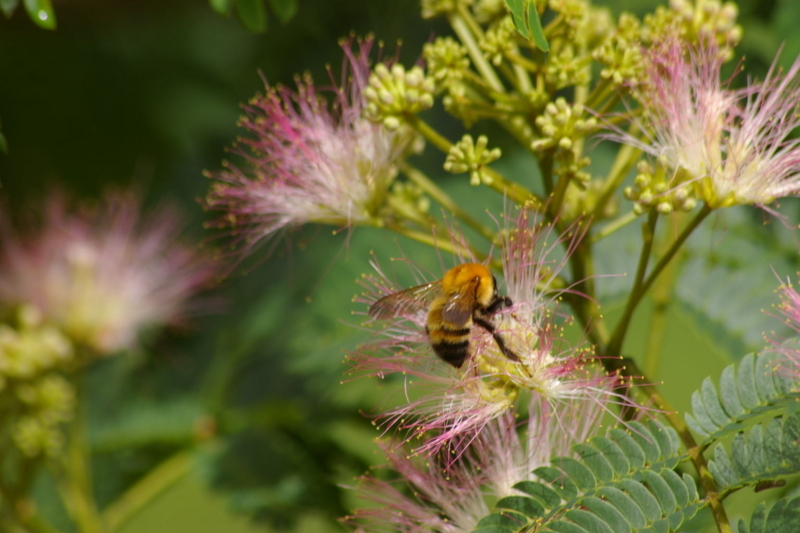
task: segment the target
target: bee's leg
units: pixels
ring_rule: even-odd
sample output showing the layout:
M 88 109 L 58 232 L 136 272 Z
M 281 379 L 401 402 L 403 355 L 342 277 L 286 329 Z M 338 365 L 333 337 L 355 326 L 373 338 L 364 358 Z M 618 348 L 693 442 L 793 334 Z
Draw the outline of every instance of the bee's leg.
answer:
M 500 310 L 505 309 L 512 306 L 514 304 L 508 296 L 497 296 L 490 304 L 489 306 L 485 308 L 485 313 L 490 315 L 495 313 Z
M 497 331 L 493 324 L 487 320 L 479 316 L 475 316 L 473 319 L 474 323 L 480 326 L 492 335 L 501 352 L 509 359 L 516 362 L 520 361 L 520 357 L 507 347 L 503 339 Z

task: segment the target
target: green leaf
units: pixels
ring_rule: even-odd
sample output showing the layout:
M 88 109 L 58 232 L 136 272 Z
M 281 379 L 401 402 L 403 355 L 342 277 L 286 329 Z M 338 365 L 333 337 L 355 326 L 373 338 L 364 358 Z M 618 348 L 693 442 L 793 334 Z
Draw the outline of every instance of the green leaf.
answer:
M 605 437 L 598 437 L 592 440 L 592 448 L 600 452 L 604 458 L 612 468 L 615 474 L 620 475 L 628 473 L 631 468 L 631 464 L 623 451 L 617 443 L 610 439 Z M 580 453 L 580 447 L 575 449 Z M 602 476 L 601 478 L 605 480 Z
M 533 472 L 540 481 L 528 481 L 517 484 L 515 488 L 525 494 L 501 499 L 490 516 L 506 516 L 515 523 L 499 518 L 480 521 L 478 531 L 495 531 L 483 528 L 500 523 L 516 531 L 544 531 L 574 533 L 631 533 L 635 531 L 666 531 L 679 528 L 684 521 L 694 515 L 705 503 L 700 500 L 694 480 L 688 475 L 681 477 L 669 467 L 688 459 L 688 455 L 681 451 L 676 431 L 656 421 L 632 422 L 628 431 L 614 427 L 603 437 L 598 437 L 572 447 L 578 457 L 560 457 L 553 459 L 550 466 L 540 467 Z M 527 521 L 520 522 L 523 516 L 528 517 Z M 632 461 L 620 460 L 621 456 Z
M 6 18 L 10 18 L 18 6 L 20 0 L 0 0 L 0 9 L 4 14 Z
M 647 524 L 647 519 L 640 508 L 630 495 L 615 487 L 603 487 L 597 493 L 607 501 L 614 505 L 635 529 L 643 529 Z
M 677 500 L 670 487 L 660 475 L 650 470 L 646 470 L 641 473 L 644 480 L 658 500 L 662 511 L 661 515 L 668 515 L 675 511 L 678 507 Z
M 687 506 L 694 499 L 687 488 L 683 479 L 672 470 L 665 470 L 660 473 L 664 481 L 668 484 L 671 494 L 675 496 L 677 508 L 682 508 Z
M 609 462 L 599 450 L 587 444 L 579 444 L 575 446 L 575 451 L 579 454 L 581 458 L 589 467 L 594 475 L 598 480 L 606 482 L 612 479 L 614 475 L 614 470 Z
M 267 12 L 264 4 L 264 0 L 236 0 L 236 11 L 238 17 L 245 28 L 255 33 L 262 33 L 266 31 L 267 25 Z
M 512 533 L 518 531 L 520 526 L 520 521 L 503 514 L 489 514 L 481 519 L 473 531 L 475 533 Z
M 27 12 L 32 21 L 42 28 L 52 30 L 56 28 L 56 18 L 50 0 L 24 0 L 24 5 Z
M 690 428 L 703 437 L 700 444 L 707 444 L 745 428 L 744 422 L 751 418 L 770 412 L 781 412 L 800 399 L 800 395 L 787 380 L 784 367 L 786 363 L 785 355 L 772 352 L 759 356 L 749 354 L 742 358 L 737 368 L 732 364 L 721 373 L 719 392 L 709 379 L 704 380 L 700 390 L 691 395 L 692 413 L 685 416 L 686 421 Z M 727 475 L 726 465 L 721 463 L 720 473 L 723 477 Z M 735 441 L 737 446 L 743 443 Z
M 661 455 L 661 449 L 659 446 L 655 437 L 646 426 L 639 422 L 631 422 L 629 424 L 631 428 L 631 435 L 643 451 L 645 455 L 645 461 L 651 463 L 656 462 Z
M 651 492 L 646 489 L 641 483 L 631 479 L 624 479 L 617 486 L 626 491 L 638 505 L 649 522 L 656 522 L 661 516 L 661 507 L 656 499 Z
M 629 462 L 631 467 L 635 469 L 638 469 L 643 467 L 645 463 L 645 456 L 644 452 L 630 434 L 618 428 L 610 430 L 609 435 L 623 451 Z
M 574 482 L 559 469 L 551 467 L 541 467 L 534 470 L 534 474 L 551 484 L 553 489 L 557 492 L 562 499 L 567 500 L 574 498 L 578 493 L 578 489 Z
M 543 484 L 531 481 L 521 481 L 512 487 L 535 498 L 549 508 L 555 507 L 561 503 L 561 498 L 557 492 Z
M 613 504 L 595 497 L 589 497 L 582 500 L 582 505 L 599 517 L 607 524 L 611 527 L 612 531 L 616 533 L 628 533 L 632 531 L 630 522 L 625 517 Z
M 567 474 L 575 482 L 579 489 L 584 490 L 597 486 L 597 482 L 590 469 L 574 459 L 561 457 L 553 460 L 553 464 L 557 466 Z
M 755 389 L 755 354 L 748 354 L 742 360 L 739 365 L 738 372 L 737 387 L 737 391 L 744 407 L 748 411 L 753 411 L 759 404 L 759 400 L 758 395 Z
M 533 0 L 505 0 L 506 4 L 511 12 L 513 21 L 520 34 L 527 39 L 532 40 L 541 50 L 545 52 L 549 51 L 549 45 L 544 34 L 539 15 Z
M 233 0 L 209 0 L 209 3 L 213 10 L 223 17 L 229 17 L 233 6 Z
M 580 526 L 586 530 L 595 533 L 616 533 L 613 529 L 596 515 L 583 509 L 572 509 L 566 512 L 566 518 Z
M 800 438 L 800 412 L 787 417 L 778 417 L 754 427 L 747 433 L 741 432 L 736 435 L 730 445 L 730 452 L 720 443 L 715 447 L 713 460 L 709 461 L 709 469 L 721 487 L 730 489 L 766 481 L 773 481 L 781 477 L 800 473 L 800 452 L 797 444 Z
M 590 533 L 585 529 L 576 524 L 570 522 L 564 521 L 556 521 L 549 524 L 549 530 L 558 533 Z
M 535 518 L 541 516 L 545 511 L 544 507 L 536 499 L 519 496 L 508 496 L 498 501 L 496 507 L 513 511 L 524 515 L 529 518 Z
M 298 0 L 269 0 L 270 6 L 273 11 L 276 15 L 281 24 L 285 24 L 293 19 L 297 12 L 298 8 Z
M 739 533 L 795 533 L 800 522 L 800 497 L 787 497 L 779 500 L 773 505 L 771 509 L 767 512 L 765 503 L 759 504 L 752 514 L 750 522 L 749 532 L 744 520 L 740 520 L 738 526 Z
M 730 418 L 735 418 L 745 414 L 745 409 L 740 400 L 737 392 L 734 365 L 730 365 L 723 370 L 720 380 L 720 397 L 723 407 Z

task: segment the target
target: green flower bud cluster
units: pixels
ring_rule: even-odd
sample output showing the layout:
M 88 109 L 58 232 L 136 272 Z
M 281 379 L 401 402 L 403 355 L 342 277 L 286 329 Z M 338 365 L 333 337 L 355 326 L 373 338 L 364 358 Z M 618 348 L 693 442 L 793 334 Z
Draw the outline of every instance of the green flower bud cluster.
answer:
M 432 107 L 434 101 L 435 83 L 433 79 L 427 76 L 418 65 L 407 71 L 401 64 L 395 64 L 390 68 L 381 63 L 376 66 L 369 80 L 369 86 L 364 90 L 367 103 L 366 113 L 368 118 L 374 122 L 381 122 L 387 129 L 394 130 L 399 128 L 405 116 L 417 113 Z
M 593 58 L 604 66 L 600 73 L 601 78 L 611 81 L 614 86 L 618 86 L 628 83 L 636 85 L 641 81 L 644 67 L 640 42 L 641 36 L 641 22 L 633 15 L 623 13 L 620 17 L 616 30 L 608 39 L 593 52 Z
M 41 455 L 54 456 L 59 452 L 63 443 L 63 438 L 59 425 L 73 417 L 75 405 L 75 395 L 73 387 L 63 378 L 57 375 L 49 375 L 35 381 L 19 385 L 15 390 L 16 399 L 24 406 L 24 413 L 12 426 L 12 436 L 17 447 L 26 455 L 30 457 Z
M 26 456 L 55 455 L 61 448 L 63 439 L 59 425 L 73 416 L 75 403 L 75 395 L 72 386 L 63 378 L 53 372 L 73 360 L 73 349 L 66 337 L 58 329 L 42 324 L 41 314 L 32 306 L 23 306 L 18 309 L 13 324 L 0 324 L 0 392 L 5 412 L 5 418 L 14 443 Z
M 666 215 L 676 211 L 691 211 L 698 204 L 693 188 L 678 176 L 671 175 L 667 177 L 665 164 L 657 164 L 655 170 L 647 161 L 640 161 L 637 167 L 637 175 L 634 180 L 634 187 L 627 187 L 622 191 L 625 197 L 634 203 L 633 210 L 635 214 L 640 215 L 654 208 L 659 214 Z
M 560 176 L 568 175 L 580 181 L 588 181 L 590 176 L 580 170 L 589 164 L 590 160 L 586 157 L 581 157 L 578 148 L 578 141 L 592 133 L 597 128 L 597 120 L 592 117 L 583 119 L 584 109 L 581 104 L 569 105 L 564 98 L 559 97 L 555 102 L 548 103 L 543 114 L 536 118 L 536 124 L 542 136 L 531 144 L 531 148 L 538 152 L 555 149 L 555 160 L 558 164 L 556 174 Z
M 560 16 L 564 25 L 563 36 L 567 41 L 575 43 L 586 43 L 586 34 L 583 30 L 589 18 L 589 6 L 586 0 L 550 0 L 548 7 Z
M 558 53 L 552 53 L 548 55 L 548 61 L 544 68 L 545 78 L 548 85 L 554 90 L 558 90 L 573 85 L 577 85 L 589 83 L 590 73 L 587 68 L 591 61 L 591 56 L 576 53 L 575 47 L 572 43 L 564 45 Z
M 504 0 L 479 0 L 473 5 L 472 10 L 476 21 L 481 24 L 487 24 L 495 21 L 508 13 L 508 9 Z
M 742 38 L 742 27 L 735 23 L 738 16 L 738 6 L 733 2 L 727 2 L 723 3 L 719 0 L 697 0 L 694 4 L 689 0 L 671 0 L 669 9 L 662 7 L 657 8 L 654 14 L 645 16 L 644 39 L 651 42 L 666 34 L 674 32 L 676 27 L 685 41 L 695 43 L 711 38 L 715 40 L 728 60 L 733 57 L 733 49 Z
M 419 218 L 419 214 L 427 214 L 430 209 L 430 200 L 416 184 L 409 182 L 401 182 L 399 181 L 392 184 L 391 197 L 389 202 L 393 209 L 401 211 L 406 216 L 413 218 Z
M 23 380 L 35 377 L 46 371 L 58 366 L 69 360 L 73 357 L 72 346 L 64 335 L 58 330 L 52 327 L 41 324 L 41 315 L 34 307 L 24 306 L 18 310 L 16 319 L 17 327 L 15 328 L 7 324 L 0 324 L 0 389 L 1 391 L 9 380 Z
M 505 56 L 509 54 L 514 54 L 518 52 L 517 39 L 518 31 L 514 25 L 512 17 L 508 15 L 491 26 L 486 32 L 479 45 L 485 56 L 493 65 L 497 66 L 501 65 Z
M 468 6 L 472 4 L 472 0 L 422 0 L 421 5 L 421 14 L 423 19 L 429 19 L 448 14 L 457 10 L 459 5 Z
M 459 82 L 464 77 L 464 73 L 469 69 L 470 65 L 466 48 L 451 37 L 439 37 L 432 43 L 425 44 L 423 48 L 423 55 L 427 63 L 427 70 L 439 89 L 445 88 L 455 82 Z
M 470 185 L 492 184 L 492 177 L 484 170 L 486 165 L 496 160 L 502 155 L 499 148 L 487 149 L 488 138 L 483 135 L 479 136 L 476 143 L 470 134 L 466 134 L 460 141 L 451 147 L 444 165 L 445 170 L 454 174 L 468 172 L 470 173 Z

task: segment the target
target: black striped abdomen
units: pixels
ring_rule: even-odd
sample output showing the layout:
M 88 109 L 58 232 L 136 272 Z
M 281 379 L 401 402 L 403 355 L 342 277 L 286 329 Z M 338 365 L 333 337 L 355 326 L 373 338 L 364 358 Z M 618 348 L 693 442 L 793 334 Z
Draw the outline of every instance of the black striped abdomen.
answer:
M 433 327 L 430 323 L 426 329 L 431 345 L 436 354 L 445 362 L 459 369 L 469 356 L 469 339 L 470 327 L 458 328 L 452 328 L 445 324 L 440 324 Z

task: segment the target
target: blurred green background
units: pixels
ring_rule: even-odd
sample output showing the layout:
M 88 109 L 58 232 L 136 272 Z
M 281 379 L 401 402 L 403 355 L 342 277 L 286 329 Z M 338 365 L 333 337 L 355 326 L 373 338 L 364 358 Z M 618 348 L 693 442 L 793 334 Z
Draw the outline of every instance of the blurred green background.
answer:
M 203 531 L 243 532 L 285 529 L 304 532 L 342 530 L 334 521 L 355 505 L 350 493 L 340 487 L 381 460 L 366 413 L 373 411 L 391 385 L 363 379 L 343 384 L 344 354 L 366 339 L 350 299 L 360 290 L 354 281 L 368 269 L 370 250 L 384 262 L 403 253 L 436 273 L 442 267 L 434 252 L 371 230 L 356 230 L 346 247 L 344 234 L 332 236 L 328 228 L 306 228 L 267 259 L 258 256 L 244 263 L 217 290 L 226 300 L 224 311 L 196 318 L 193 329 L 146 339 L 140 353 L 106 360 L 92 369 L 90 418 L 96 488 L 101 504 L 111 501 L 142 474 L 179 450 L 192 445 L 191 471 L 132 520 L 124 533 Z M 188 233 L 198 240 L 209 240 L 202 226 L 207 217 L 197 201 L 209 187 L 202 170 L 219 168 L 225 150 L 238 134 L 239 104 L 263 89 L 262 75 L 272 83 L 292 84 L 294 74 L 310 70 L 318 81 L 327 81 L 326 63 L 337 73 L 342 59 L 337 40 L 354 32 L 361 36 L 373 31 L 391 53 L 402 38 L 401 61 L 411 65 L 430 36 L 449 33 L 442 20 L 421 22 L 417 0 L 300 0 L 297 15 L 285 25 L 271 16 L 265 34 L 252 34 L 234 19 L 221 18 L 202 0 L 54 1 L 58 30 L 41 31 L 20 10 L 9 20 L 0 20 L 0 118 L 10 151 L 0 157 L 0 182 L 7 206 L 14 211 L 36 209 L 42 197 L 57 189 L 75 196 L 98 197 L 108 185 L 135 186 L 153 205 L 165 201 L 177 204 L 188 217 Z M 783 227 L 754 210 L 731 210 L 711 221 L 691 242 L 668 331 L 659 379 L 676 407 L 684 411 L 702 379 L 763 344 L 761 333 L 776 328 L 779 322 L 760 312 L 774 301 L 775 272 L 786 277 L 795 271 L 796 245 Z M 763 74 L 784 40 L 783 64 L 800 54 L 800 2 L 747 0 L 740 3 L 745 38 L 740 48 L 749 74 Z M 603 246 L 610 252 L 597 270 L 609 274 L 633 272 L 638 231 L 633 226 Z M 474 213 L 502 206 L 502 199 L 474 193 L 460 178 L 444 177 L 442 183 Z M 612 321 L 631 276 L 602 279 L 603 296 Z M 66 531 L 64 510 L 56 503 L 47 477 L 38 482 L 38 504 Z M 524 172 L 530 160 L 507 144 L 499 166 L 508 173 Z M 643 308 L 625 351 L 640 353 L 650 310 Z M 595 2 L 642 15 L 661 2 L 640 0 Z M 597 147 L 592 169 L 598 174 L 607 168 L 614 149 L 603 143 Z M 419 164 L 441 177 L 442 156 L 429 147 Z M 434 110 L 429 119 L 453 138 L 460 130 L 453 120 Z M 738 237 L 743 235 L 758 240 L 742 249 Z

